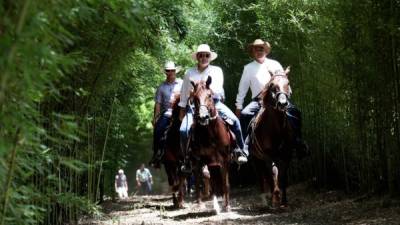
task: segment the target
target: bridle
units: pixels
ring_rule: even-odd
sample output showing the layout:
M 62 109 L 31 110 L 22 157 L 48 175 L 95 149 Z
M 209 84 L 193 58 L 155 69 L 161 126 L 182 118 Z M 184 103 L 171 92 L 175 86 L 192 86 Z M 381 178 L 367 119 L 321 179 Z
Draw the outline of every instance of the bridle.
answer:
M 204 104 L 197 104 L 198 108 L 198 110 L 194 110 L 194 115 L 195 119 L 199 124 L 203 126 L 207 126 L 210 122 L 211 121 L 216 120 L 218 116 L 218 114 L 215 109 L 214 111 L 214 115 L 212 116 L 211 116 L 213 113 L 212 107 L 211 109 L 210 105 Z M 208 89 L 204 89 L 204 87 L 201 88 L 203 88 L 202 91 L 211 91 Z M 212 94 L 206 96 L 206 98 L 211 98 Z M 196 109 L 196 105 L 195 103 L 195 107 Z M 213 101 L 212 98 L 211 101 Z
M 287 79 L 287 76 L 284 74 L 277 74 L 272 76 L 270 81 L 267 85 L 267 94 L 271 97 L 272 101 L 270 104 L 270 102 L 266 102 L 268 107 L 271 107 L 276 110 L 285 111 L 287 110 L 287 107 L 289 103 L 288 101 L 290 97 L 289 95 L 290 94 L 280 90 L 276 92 L 275 93 L 272 89 L 273 86 L 274 88 L 274 84 L 273 82 L 276 77 L 285 77 L 283 78 Z

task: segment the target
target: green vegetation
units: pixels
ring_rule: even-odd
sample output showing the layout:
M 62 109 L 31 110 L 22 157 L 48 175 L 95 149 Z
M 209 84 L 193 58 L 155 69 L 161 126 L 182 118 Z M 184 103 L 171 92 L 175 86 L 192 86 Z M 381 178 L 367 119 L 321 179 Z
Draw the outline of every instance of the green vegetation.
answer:
M 400 158 L 399 84 L 400 48 L 400 0 L 366 1 L 246 0 L 210 1 L 164 0 L 54 0 L 2 0 L 0 7 L 0 224 L 64 224 L 67 220 L 74 224 L 82 214 L 93 214 L 98 211 L 97 204 L 104 196 L 114 195 L 111 184 L 117 168 L 135 165 L 141 162 L 147 162 L 151 153 L 151 119 L 155 88 L 164 78 L 161 65 L 169 58 L 186 68 L 194 65 L 188 54 L 200 43 L 209 43 L 219 56 L 215 63 L 223 68 L 225 75 L 225 86 L 228 105 L 232 107 L 243 66 L 250 61 L 246 51 L 246 44 L 259 37 L 270 41 L 273 47 L 271 57 L 278 60 L 285 66 L 292 65 L 291 81 L 294 92 L 294 101 L 304 113 L 304 135 L 314 153 L 300 173 L 292 169 L 293 180 L 313 179 L 318 187 L 334 187 L 349 191 L 399 194 Z

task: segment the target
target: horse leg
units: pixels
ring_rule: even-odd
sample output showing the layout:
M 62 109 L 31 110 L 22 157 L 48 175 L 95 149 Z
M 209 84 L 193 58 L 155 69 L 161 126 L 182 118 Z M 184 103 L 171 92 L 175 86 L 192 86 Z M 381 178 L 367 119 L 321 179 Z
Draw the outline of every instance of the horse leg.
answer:
M 274 207 L 280 202 L 279 200 L 281 199 L 277 199 L 277 195 L 274 193 L 276 193 L 275 184 L 274 178 L 273 171 L 272 161 L 268 160 L 265 163 L 266 168 L 265 171 L 265 181 L 268 186 L 269 186 L 269 191 L 270 189 L 272 207 Z M 266 188 L 265 191 L 267 190 Z
M 280 205 L 281 201 L 281 191 L 279 188 L 279 172 L 278 168 L 274 163 L 272 166 L 272 170 L 273 186 L 271 187 L 272 195 L 272 205 L 273 207 L 277 207 Z
M 194 171 L 195 179 L 195 189 L 197 201 L 197 203 L 201 206 L 202 201 L 201 196 L 201 192 L 202 192 L 200 188 L 202 179 L 201 168 L 201 166 L 197 164 L 195 167 Z
M 230 193 L 229 178 L 228 167 L 230 165 L 225 164 L 224 167 L 221 168 L 221 172 L 223 184 L 223 188 L 224 204 L 224 211 L 229 212 L 230 210 Z
M 207 165 L 205 165 L 202 170 L 203 179 L 204 189 L 204 198 L 207 199 L 211 198 L 210 185 L 210 172 Z
M 279 181 L 279 185 L 282 191 L 281 207 L 287 207 L 288 202 L 287 199 L 287 185 L 288 177 L 287 172 L 289 164 L 289 162 L 283 161 L 280 166 Z
M 260 173 L 257 173 L 257 177 L 259 181 L 258 184 L 261 186 L 259 186 L 261 194 L 260 193 L 259 197 L 261 200 L 262 205 L 266 205 L 268 204 L 267 199 L 268 198 L 267 195 L 268 186 L 266 180 L 267 175 L 266 174 L 266 170 L 265 166 L 264 161 L 260 160 L 261 159 L 254 158 L 253 161 L 253 165 L 254 171 L 258 171 Z
M 174 207 L 177 208 L 178 208 L 178 200 L 176 196 L 176 193 L 174 192 L 172 192 L 173 204 Z
M 183 208 L 183 202 L 185 190 L 185 177 L 183 176 L 179 176 L 178 191 L 178 208 Z

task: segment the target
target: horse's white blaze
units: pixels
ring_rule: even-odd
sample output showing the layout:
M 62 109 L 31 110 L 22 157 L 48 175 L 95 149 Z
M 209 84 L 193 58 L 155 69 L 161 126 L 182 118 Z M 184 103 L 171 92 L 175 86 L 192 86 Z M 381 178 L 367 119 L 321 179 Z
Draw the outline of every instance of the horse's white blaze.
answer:
M 203 106 L 200 106 L 199 113 L 200 118 L 204 118 L 208 115 L 208 111 L 207 107 Z

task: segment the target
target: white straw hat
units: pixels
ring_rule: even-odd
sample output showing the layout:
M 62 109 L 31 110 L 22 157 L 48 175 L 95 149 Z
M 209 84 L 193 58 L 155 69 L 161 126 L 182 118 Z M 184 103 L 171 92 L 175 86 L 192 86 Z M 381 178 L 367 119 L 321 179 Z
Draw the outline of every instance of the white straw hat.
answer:
M 250 53 L 252 52 L 252 48 L 255 46 L 259 46 L 263 47 L 266 53 L 268 54 L 270 52 L 271 48 L 271 46 L 269 42 L 265 41 L 264 41 L 261 39 L 256 39 L 252 44 L 251 42 L 248 46 L 248 49 Z
M 197 49 L 197 51 L 196 51 L 191 55 L 194 60 L 197 60 L 197 53 L 202 52 L 210 53 L 210 61 L 212 61 L 216 59 L 218 55 L 214 52 L 210 50 L 210 46 L 207 44 L 200 44 Z
M 181 70 L 181 67 L 180 66 L 176 66 L 174 62 L 172 61 L 167 61 L 164 65 L 164 70 L 175 70 L 176 74 L 177 73 Z

